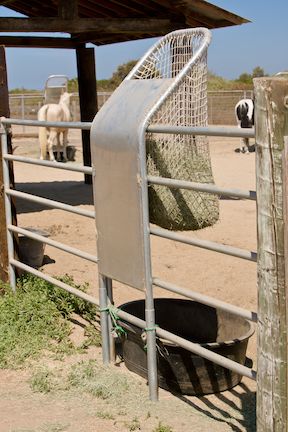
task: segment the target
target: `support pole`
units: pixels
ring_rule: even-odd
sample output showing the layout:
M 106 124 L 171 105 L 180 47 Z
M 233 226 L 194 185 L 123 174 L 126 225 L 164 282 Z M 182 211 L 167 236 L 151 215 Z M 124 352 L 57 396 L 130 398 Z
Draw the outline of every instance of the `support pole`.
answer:
M 108 299 L 109 279 L 103 275 L 99 273 L 99 295 L 100 317 L 101 328 L 102 342 L 102 356 L 104 365 L 110 363 L 110 348 L 109 321 L 108 316 L 109 316 L 107 308 L 108 308 Z
M 111 317 L 108 317 L 109 335 L 109 339 L 110 357 L 110 361 L 115 363 L 116 359 L 116 353 L 115 338 L 113 334 L 113 327 Z M 113 306 L 114 305 L 113 292 L 113 283 L 112 279 L 108 278 L 107 279 L 107 290 L 108 302 L 109 306 Z
M 256 152 L 256 182 L 258 206 L 257 210 L 258 242 L 258 333 L 257 414 L 257 432 L 283 432 L 288 430 L 287 409 L 288 384 L 287 379 L 287 303 L 288 295 L 287 291 L 288 259 L 288 197 L 287 193 L 288 169 L 288 139 L 283 137 L 288 136 L 288 79 L 274 77 L 254 79 L 255 109 Z
M 80 112 L 81 121 L 83 122 L 92 121 L 98 110 L 97 99 L 97 90 L 94 48 L 88 48 L 82 47 L 76 49 L 79 94 Z M 83 162 L 85 166 L 91 166 L 90 134 L 90 131 L 86 130 L 82 130 Z M 85 175 L 85 184 L 92 184 L 91 176 Z
M 0 145 L 0 160 L 1 158 L 0 167 L 0 280 L 7 283 L 9 282 L 9 263 L 8 254 L 7 231 L 7 225 L 5 211 L 4 181 L 2 158 L 2 151 Z M 6 61 L 5 50 L 3 46 L 0 46 L 0 116 L 10 117 L 9 98 L 7 76 Z M 9 162 L 9 169 L 10 181 L 13 187 L 14 183 L 13 165 Z M 9 133 L 7 137 L 7 148 L 9 153 L 12 153 L 11 134 Z M 12 215 L 13 223 L 16 224 L 16 212 L 14 204 L 12 199 L 11 205 L 12 207 Z
M 12 197 L 7 194 L 4 194 L 5 206 L 4 205 L 6 218 L 5 222 L 6 226 L 7 247 L 8 257 L 8 263 L 9 283 L 15 293 L 16 289 L 16 275 L 14 266 L 11 265 L 11 260 L 13 260 L 15 255 L 14 250 L 14 241 L 13 232 L 7 230 L 7 226 L 12 225 Z M 2 158 L 4 190 L 6 190 L 9 188 L 10 184 L 9 161 Z M 6 154 L 8 151 L 8 133 L 1 131 L 1 145 L 3 153 Z

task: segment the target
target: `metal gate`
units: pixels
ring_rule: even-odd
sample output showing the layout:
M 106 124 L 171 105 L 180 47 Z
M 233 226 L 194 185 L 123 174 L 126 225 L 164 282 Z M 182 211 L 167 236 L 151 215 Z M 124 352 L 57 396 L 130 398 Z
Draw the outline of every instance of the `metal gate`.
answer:
M 64 75 L 52 75 L 47 78 L 45 85 L 44 96 L 44 103 L 46 104 L 50 103 L 54 103 L 58 104 L 59 102 L 60 97 L 62 93 L 67 92 L 68 86 L 68 77 Z
M 267 306 L 267 301 L 274 302 L 275 292 L 281 291 L 285 285 L 279 276 L 285 266 L 285 261 L 287 222 L 287 192 L 282 194 L 282 190 L 287 191 L 288 151 L 287 123 L 288 96 L 284 97 L 287 86 L 286 80 L 279 78 L 271 78 L 267 87 L 264 81 L 263 88 L 256 89 L 256 109 L 258 122 L 255 129 L 239 129 L 235 127 L 194 127 L 144 124 L 138 129 L 132 125 L 132 132 L 137 134 L 136 147 L 132 148 L 133 156 L 140 165 L 142 170 L 133 175 L 125 184 L 121 184 L 122 188 L 132 189 L 138 210 L 148 215 L 147 188 L 149 184 L 157 184 L 175 188 L 183 188 L 256 201 L 256 191 L 230 189 L 185 181 L 147 176 L 145 169 L 145 133 L 162 134 L 189 134 L 195 136 L 256 137 L 258 224 L 258 251 L 249 251 L 209 241 L 197 239 L 163 229 L 150 227 L 148 223 L 141 223 L 136 226 L 135 233 L 143 247 L 140 256 L 146 272 L 146 263 L 150 269 L 149 237 L 154 235 L 254 262 L 258 262 L 258 272 L 264 275 L 259 282 L 260 301 L 259 306 L 263 317 L 258 325 L 261 329 L 260 336 L 265 338 L 265 325 L 271 321 L 282 324 L 275 329 L 274 338 L 259 347 L 259 354 L 280 338 L 284 318 L 278 315 L 273 316 L 274 309 Z M 5 201 L 9 255 L 9 272 L 11 285 L 15 290 L 16 284 L 14 268 L 19 268 L 36 275 L 74 294 L 87 301 L 100 306 L 103 355 L 103 363 L 109 363 L 113 347 L 112 326 L 110 316 L 113 301 L 112 284 L 112 275 L 105 269 L 109 267 L 109 257 L 106 249 L 99 277 L 99 300 L 16 260 L 14 254 L 13 233 L 20 233 L 96 263 L 102 260 L 102 251 L 98 247 L 98 257 L 83 252 L 79 250 L 12 225 L 11 206 L 11 197 L 17 197 L 75 213 L 90 218 L 95 218 L 95 212 L 76 208 L 59 202 L 38 197 L 11 189 L 9 173 L 9 163 L 13 161 L 81 172 L 94 176 L 96 180 L 97 193 L 111 193 L 111 198 L 115 193 L 109 186 L 116 187 L 115 172 L 108 172 L 108 184 L 101 192 L 101 182 L 97 183 L 97 172 L 94 167 L 102 161 L 93 161 L 94 168 L 42 161 L 9 154 L 7 150 L 7 134 L 11 125 L 50 126 L 57 126 L 90 130 L 92 123 L 51 123 L 10 119 L 2 119 L 1 141 L 2 145 Z M 149 387 L 151 400 L 157 400 L 157 367 L 155 359 L 155 346 L 156 336 L 166 339 L 189 351 L 253 380 L 256 380 L 256 371 L 230 360 L 157 326 L 153 318 L 153 313 L 144 321 L 117 308 L 118 317 L 140 328 L 151 336 L 148 348 Z M 151 279 L 144 274 L 148 288 L 145 292 L 148 307 L 153 307 L 153 297 L 152 284 L 210 306 L 219 308 L 254 322 L 258 322 L 256 312 L 243 309 L 156 278 L 151 273 Z M 280 418 L 285 409 L 279 406 L 277 396 L 268 409 L 265 403 L 268 394 L 263 385 L 279 372 L 277 368 L 286 368 L 285 358 L 281 363 L 276 356 L 272 365 L 264 351 L 260 376 L 258 371 L 257 381 L 261 391 L 258 398 L 259 422 L 272 421 L 274 417 Z M 109 150 L 111 158 L 118 162 L 123 155 L 128 156 L 128 152 L 112 146 Z M 272 397 L 280 387 L 279 394 L 283 394 L 286 384 L 284 379 L 273 382 Z M 143 274 L 142 269 L 135 279 L 139 282 Z M 117 278 L 122 279 L 121 270 L 117 269 Z M 271 90 L 274 99 L 270 104 L 269 99 Z M 279 347 L 287 348 L 287 340 Z M 268 366 L 273 368 L 274 374 L 268 372 Z M 102 205 L 96 201 L 96 211 Z M 113 236 L 108 239 L 113 248 Z M 128 283 L 134 282 L 129 275 Z M 96 131 L 94 122 L 92 134 Z M 137 188 L 141 188 L 141 193 L 137 192 Z M 262 96 L 266 90 L 266 98 Z

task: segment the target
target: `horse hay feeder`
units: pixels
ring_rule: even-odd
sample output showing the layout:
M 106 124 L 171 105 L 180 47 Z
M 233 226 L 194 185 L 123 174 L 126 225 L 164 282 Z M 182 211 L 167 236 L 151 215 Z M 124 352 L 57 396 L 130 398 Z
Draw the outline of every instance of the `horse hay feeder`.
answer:
M 189 190 L 176 190 L 163 186 L 149 184 L 147 197 L 147 174 L 202 183 L 213 183 L 213 179 L 207 137 L 178 134 L 147 133 L 147 126 L 154 124 L 169 126 L 207 126 L 207 93 L 206 88 L 207 66 L 207 51 L 212 34 L 206 28 L 195 28 L 175 31 L 165 36 L 151 48 L 114 92 L 95 117 L 91 129 L 91 146 L 92 162 L 95 172 L 93 177 L 95 206 L 97 217 L 97 243 L 100 273 L 106 276 L 143 290 L 149 283 L 146 269 L 148 256 L 146 228 L 150 222 L 171 230 L 194 230 L 212 225 L 219 219 L 219 199 L 213 194 Z M 130 272 L 126 271 L 128 262 L 134 262 Z
M 155 302 L 156 323 L 162 328 L 168 331 L 224 356 L 241 364 L 245 364 L 248 340 L 254 332 L 252 325 L 249 321 L 224 311 L 189 300 L 158 298 Z M 188 395 L 201 395 L 220 392 L 232 388 L 241 381 L 242 376 L 180 347 L 168 341 L 157 338 L 157 347 L 158 379 L 160 387 L 175 392 Z M 138 328 L 120 319 L 119 323 L 126 331 L 126 335 L 122 337 L 123 358 L 127 368 L 147 379 L 147 354 L 144 333 Z M 143 299 L 123 304 L 120 309 L 141 319 L 145 319 L 145 305 Z
M 205 27 L 175 31 L 165 36 L 149 50 L 111 96 L 94 118 L 90 134 L 97 236 L 100 309 L 106 311 L 109 278 L 145 292 L 146 302 L 146 327 L 154 329 L 154 315 L 149 222 L 174 230 L 198 229 L 215 224 L 219 217 L 218 199 L 215 195 L 189 190 L 172 190 L 164 186 L 161 193 L 152 181 L 151 176 L 164 177 L 202 183 L 213 183 L 213 179 L 207 138 L 176 133 L 152 133 L 146 129 L 155 124 L 162 126 L 207 126 L 207 94 L 206 87 L 207 65 L 207 50 L 212 35 Z M 157 373 L 155 331 L 147 332 L 149 390 L 151 400 L 157 400 L 156 377 Z M 108 319 L 106 312 L 102 312 L 103 358 L 110 358 L 109 348 Z

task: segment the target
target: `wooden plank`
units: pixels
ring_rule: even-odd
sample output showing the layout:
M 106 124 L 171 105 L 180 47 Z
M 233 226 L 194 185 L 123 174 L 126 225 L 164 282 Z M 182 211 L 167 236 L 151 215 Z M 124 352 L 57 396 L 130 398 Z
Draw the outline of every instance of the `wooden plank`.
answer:
M 97 100 L 97 89 L 96 78 L 95 61 L 94 48 L 77 48 L 76 51 L 77 62 L 78 80 L 79 93 L 80 113 L 81 121 L 86 122 L 91 122 L 98 111 Z M 85 166 L 91 166 L 90 132 L 87 130 L 82 130 L 82 138 L 83 162 Z M 88 175 L 85 175 L 85 184 L 92 184 L 92 177 Z
M 8 284 L 9 280 L 9 270 L 8 272 L 9 265 L 8 254 L 7 235 L 7 231 L 5 211 L 4 180 L 3 182 L 2 150 L 0 145 L 0 218 L 0 279 Z M 9 100 L 6 63 L 5 50 L 3 46 L 0 46 L 0 116 L 10 117 Z M 11 162 L 10 169 L 11 188 L 14 184 L 13 166 Z M 13 200 L 12 203 L 13 222 L 16 226 L 16 212 Z M 11 134 L 8 134 L 8 149 L 12 154 Z M 17 236 L 14 237 L 16 244 L 17 242 Z
M 173 7 L 177 5 L 185 11 L 184 13 L 191 11 L 193 15 L 193 13 L 200 14 L 215 21 L 215 27 L 218 27 L 218 22 L 225 21 L 227 26 L 230 25 L 236 25 L 250 22 L 250 21 L 220 7 L 203 0 L 173 0 Z
M 74 19 L 78 17 L 78 0 L 69 0 L 69 2 L 66 1 L 68 0 L 58 0 L 58 16 L 64 19 Z
M 19 36 L 0 36 L 0 45 L 4 45 L 6 47 L 15 47 L 38 48 L 53 48 L 74 49 L 80 44 L 74 39 L 67 38 L 47 37 L 41 37 Z
M 256 180 L 257 202 L 258 244 L 258 327 L 257 420 L 257 430 L 262 432 L 287 431 L 287 392 L 288 388 L 287 377 L 287 304 L 288 300 L 287 285 L 288 255 L 287 238 L 288 234 L 287 203 L 287 188 L 288 168 L 287 149 L 284 145 L 284 136 L 288 134 L 288 111 L 283 102 L 283 96 L 288 95 L 288 80 L 274 77 L 254 79 L 256 150 Z
M 145 19 L 131 18 L 127 19 L 123 18 L 89 18 L 67 19 L 63 19 L 56 17 L 26 18 L 16 18 L 4 17 L 0 19 L 0 32 L 56 32 L 79 33 L 85 33 L 91 31 L 95 31 L 113 33 L 135 34 L 148 33 L 153 33 L 157 35 L 164 32 L 169 32 L 184 25 L 183 23 L 171 22 L 170 19 L 163 19 L 143 18 Z

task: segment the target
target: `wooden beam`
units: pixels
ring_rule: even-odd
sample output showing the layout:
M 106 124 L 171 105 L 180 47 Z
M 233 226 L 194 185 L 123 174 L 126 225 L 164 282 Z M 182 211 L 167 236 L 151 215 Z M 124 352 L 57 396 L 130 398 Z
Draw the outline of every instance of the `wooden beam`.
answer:
M 257 395 L 257 431 L 265 432 L 288 431 L 288 397 L 287 330 L 288 280 L 288 198 L 287 191 L 288 169 L 288 80 L 284 78 L 254 78 L 255 110 L 256 153 L 257 224 L 258 228 L 258 300 Z
M 159 19 L 147 18 L 143 19 L 133 18 L 89 18 L 67 19 L 62 19 L 57 17 L 27 18 L 16 18 L 2 17 L 0 20 L 0 32 L 56 32 L 79 33 L 85 33 L 90 31 L 131 34 L 151 33 L 155 35 L 166 33 L 181 27 L 183 23 L 172 22 L 170 19 Z
M 85 34 L 75 34 L 71 35 L 71 39 L 78 45 L 91 42 L 97 45 L 100 44 L 108 44 L 116 42 L 120 42 L 132 40 L 136 40 L 135 39 L 132 34 L 128 35 L 121 33 L 114 33 L 94 32 L 90 32 Z M 137 40 L 144 38 L 152 38 L 151 34 L 143 34 L 145 33 L 137 35 Z M 163 36 L 167 33 L 163 33 L 163 35 L 159 33 L 159 36 Z
M 234 25 L 246 23 L 250 22 L 250 21 L 226 10 L 217 6 L 206 1 L 198 0 L 173 0 L 173 7 L 180 8 L 185 14 L 190 12 L 192 16 L 196 13 L 198 17 L 202 16 L 206 19 L 210 19 L 215 22 L 214 28 L 218 27 L 218 22 L 225 21 L 227 25 Z
M 6 47 L 15 47 L 38 48 L 57 48 L 70 49 L 74 49 L 78 46 L 81 41 L 79 42 L 75 39 L 68 38 L 46 37 L 41 37 L 19 36 L 0 36 L 0 45 L 4 45 Z
M 78 80 L 79 93 L 80 113 L 81 121 L 86 122 L 91 122 L 98 111 L 97 100 L 97 89 L 94 48 L 77 48 L 76 51 L 77 62 Z M 90 132 L 87 130 L 82 130 L 82 138 L 83 162 L 85 166 L 91 166 Z M 92 184 L 92 177 L 85 174 L 85 184 Z
M 69 0 L 69 2 L 66 1 L 68 0 L 58 0 L 58 16 L 63 19 L 74 19 L 78 18 L 78 0 Z

